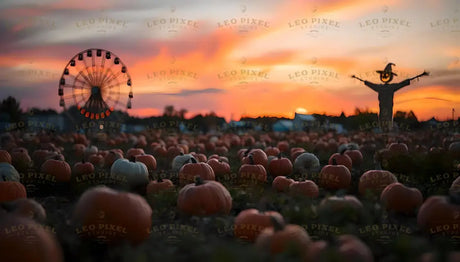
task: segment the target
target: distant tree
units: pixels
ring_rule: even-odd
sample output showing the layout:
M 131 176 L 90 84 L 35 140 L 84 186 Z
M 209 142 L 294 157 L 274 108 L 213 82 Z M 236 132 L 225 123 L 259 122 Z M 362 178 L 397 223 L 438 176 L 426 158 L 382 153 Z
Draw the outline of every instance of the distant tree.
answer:
M 185 114 L 189 111 L 186 109 L 180 109 L 180 112 L 179 110 L 178 114 L 181 119 L 185 119 Z
M 173 105 L 166 105 L 164 109 L 163 116 L 167 117 L 171 117 L 175 116 L 176 112 L 176 110 L 175 110 Z
M 10 96 L 9 96 L 1 102 L 0 107 L 0 112 L 5 113 L 9 116 L 9 121 L 12 122 L 16 122 L 20 121 L 22 113 L 22 111 L 20 108 L 20 103 L 14 97 Z

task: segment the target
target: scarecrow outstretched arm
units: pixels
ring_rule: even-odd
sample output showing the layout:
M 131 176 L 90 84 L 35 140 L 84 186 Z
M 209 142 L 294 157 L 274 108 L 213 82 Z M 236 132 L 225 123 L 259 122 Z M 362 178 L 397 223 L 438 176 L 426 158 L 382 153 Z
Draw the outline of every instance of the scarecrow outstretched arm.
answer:
M 359 80 L 363 82 L 365 82 L 365 80 L 359 79 L 361 78 L 354 76 L 356 75 L 352 75 L 351 77 Z
M 418 78 L 426 75 L 427 77 L 429 74 L 429 72 L 424 71 L 424 72 L 416 76 L 409 79 L 410 81 L 415 79 L 419 79 Z
M 393 90 L 396 91 L 397 91 L 402 88 L 408 85 L 410 85 L 410 81 L 415 80 L 413 79 L 418 79 L 420 77 L 427 75 L 429 75 L 429 73 L 425 71 L 423 73 L 413 77 L 405 80 L 398 84 L 398 86 Z

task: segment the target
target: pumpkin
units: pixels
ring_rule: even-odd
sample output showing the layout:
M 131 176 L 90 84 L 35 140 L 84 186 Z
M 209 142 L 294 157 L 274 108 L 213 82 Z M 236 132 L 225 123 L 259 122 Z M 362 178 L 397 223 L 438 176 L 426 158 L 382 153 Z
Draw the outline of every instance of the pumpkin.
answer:
M 315 198 L 319 196 L 319 190 L 318 186 L 312 181 L 310 180 L 307 180 L 303 181 L 296 181 L 290 184 L 289 187 L 289 193 L 294 196 L 303 196 L 311 198 Z
M 318 181 L 319 186 L 329 190 L 348 189 L 351 184 L 351 174 L 349 170 L 346 166 L 342 165 L 337 165 L 335 157 L 332 160 L 332 165 L 327 165 L 323 167 L 319 175 L 319 183 Z
M 390 172 L 385 170 L 368 170 L 360 177 L 359 184 L 359 191 L 361 195 L 369 194 L 373 195 L 380 196 L 380 195 L 384 188 L 390 184 L 398 182 L 396 177 Z
M 81 159 L 84 155 L 86 148 L 87 147 L 83 144 L 74 144 L 72 147 L 73 153 L 76 158 Z
M 104 157 L 104 167 L 107 168 L 111 168 L 112 164 L 118 159 L 122 159 L 123 157 L 123 153 L 115 150 L 110 150 L 108 154 Z
M 98 166 L 102 166 L 104 162 L 104 156 L 98 152 L 98 153 L 90 155 L 88 158 L 88 161 L 92 163 L 93 165 Z
M 286 141 L 281 141 L 279 142 L 278 142 L 277 146 L 280 151 L 284 153 L 288 153 L 289 151 L 289 147 L 290 147 L 288 142 Z
M 215 175 L 213 170 L 210 165 L 206 163 L 200 162 L 202 163 L 198 163 L 195 158 L 191 158 L 191 163 L 184 164 L 179 171 L 179 184 L 182 186 L 194 182 L 196 176 L 200 177 L 204 180 L 215 180 Z
M 185 154 L 181 153 L 175 157 L 174 158 L 172 162 L 172 171 L 178 172 L 184 164 L 191 163 L 193 158 L 196 162 L 197 162 L 195 158 L 191 155 L 189 154 Z
M 307 176 L 313 174 L 311 173 L 316 173 L 320 171 L 320 161 L 314 154 L 306 152 L 301 154 L 295 159 L 293 169 L 294 167 L 294 171 Z
M 295 161 L 297 157 L 303 153 L 307 152 L 306 151 L 304 148 L 296 147 L 292 148 L 291 148 L 290 152 L 290 156 L 292 161 Z
M 36 223 L 32 220 L 27 218 L 10 214 L 6 214 L 1 216 L 0 217 L 0 252 L 2 261 L 16 261 L 39 262 L 60 262 L 64 261 L 62 251 L 57 240 L 51 233 L 46 231 L 43 227 Z
M 222 214 L 227 216 L 230 212 L 232 207 L 232 197 L 226 188 L 220 183 L 216 181 L 206 181 L 201 179 L 201 177 L 195 177 L 195 183 L 189 184 L 183 187 L 179 192 L 177 202 L 178 209 L 185 214 L 192 216 L 205 216 Z
M 408 148 L 406 144 L 399 141 L 396 143 L 391 143 L 388 147 L 389 151 L 394 154 L 408 154 L 409 152 Z
M 3 181 L 1 182 L 0 183 L 0 202 L 6 202 L 11 201 L 22 198 L 27 198 L 27 194 L 24 185 L 19 182 L 13 181 Z
M 273 216 L 277 217 L 280 221 L 284 223 L 282 215 L 275 211 L 267 211 L 263 212 L 256 209 L 245 209 L 238 214 L 235 218 L 234 223 L 234 237 L 250 242 L 254 242 L 262 230 L 268 227 L 272 227 L 271 217 Z
M 358 261 L 363 262 L 374 262 L 373 254 L 370 248 L 362 241 L 354 235 L 342 235 L 337 238 L 337 252 L 341 261 L 348 262 L 354 262 Z
M 199 162 L 207 162 L 207 158 L 206 155 L 202 154 L 203 153 L 199 153 L 191 152 L 190 154 Z
M 0 150 L 0 163 L 6 162 L 4 163 L 12 164 L 12 162 L 11 155 L 7 152 L 9 151 L 4 150 Z
M 210 158 L 207 162 L 207 163 L 213 170 L 216 177 L 222 176 L 228 174 L 230 174 L 231 171 L 230 166 L 228 162 L 224 161 L 220 158 Z
M 20 176 L 18 172 L 13 165 L 9 164 L 5 162 L 1 162 L 0 165 L 0 181 L 14 181 L 19 182 L 20 180 Z
M 46 218 L 46 212 L 42 205 L 36 201 L 32 199 L 24 198 L 20 198 L 3 204 L 3 206 L 9 213 L 20 216 L 29 218 L 41 223 L 45 222 Z
M 263 165 L 257 164 L 252 160 L 252 155 L 248 156 L 249 162 L 248 164 L 243 164 L 239 169 L 238 174 L 238 178 L 242 184 L 246 185 L 251 184 L 265 183 L 267 180 L 267 174 L 265 169 Z
M 298 225 L 290 224 L 286 225 L 275 216 L 272 216 L 271 219 L 273 226 L 263 229 L 256 239 L 255 245 L 260 249 L 267 251 L 273 255 L 285 252 L 293 249 L 305 259 L 306 252 L 311 241 L 310 237 L 307 232 L 304 228 Z
M 420 191 L 416 188 L 410 188 L 400 183 L 392 183 L 387 186 L 382 192 L 380 198 L 381 202 L 388 210 L 400 213 L 411 214 L 415 214 L 416 209 L 422 205 L 423 201 L 423 197 Z
M 48 159 L 42 164 L 41 168 L 41 172 L 55 177 L 57 182 L 66 182 L 70 181 L 71 177 L 71 169 L 68 163 L 62 160 L 56 159 Z
M 421 255 L 417 262 L 436 262 L 440 261 L 451 262 L 456 262 L 460 261 L 460 252 L 458 251 L 453 251 L 449 252 L 444 255 L 432 253 L 425 253 Z M 441 259 L 443 256 L 445 260 L 441 260 Z
M 424 230 L 432 234 L 444 234 L 452 236 L 456 236 L 460 235 L 460 228 L 456 225 L 460 224 L 460 204 L 454 201 L 446 196 L 434 195 L 427 198 L 420 208 L 417 215 L 417 224 Z
M 214 151 L 218 154 L 221 155 L 227 155 L 228 153 L 229 152 L 227 147 L 225 146 L 217 146 Z
M 58 153 L 47 150 L 39 149 L 37 150 L 35 150 L 32 155 L 32 159 L 34 163 L 34 167 L 40 168 L 39 167 L 47 160 L 55 157 L 59 154 Z
M 130 159 L 135 156 L 138 155 L 145 154 L 144 150 L 141 148 L 131 148 L 127 150 L 126 155 L 126 159 Z
M 162 144 L 160 145 L 156 145 L 153 149 L 153 153 L 152 153 L 154 156 L 158 158 L 159 157 L 167 157 L 168 155 L 168 151 L 166 147 Z
M 132 190 L 139 188 L 145 187 L 149 182 L 149 175 L 148 170 L 145 164 L 141 162 L 136 162 L 134 157 L 132 157 L 131 160 L 125 159 L 119 159 L 114 162 L 111 167 L 110 172 L 111 176 L 118 177 L 123 177 L 127 183 L 128 188 Z
M 320 208 L 329 209 L 333 210 L 335 212 L 339 212 L 344 210 L 345 209 L 353 209 L 358 210 L 363 208 L 362 202 L 358 200 L 355 196 L 351 195 L 345 195 L 341 196 L 330 196 L 323 199 L 320 203 Z
M 142 154 L 140 155 L 136 155 L 135 158 L 136 162 L 141 162 L 145 164 L 150 172 L 152 172 L 157 169 L 157 164 L 156 159 L 152 156 L 154 155 L 146 154 Z
M 158 177 L 158 179 L 152 181 L 151 180 L 147 186 L 146 191 L 147 194 L 157 194 L 163 191 L 171 190 L 175 188 L 173 183 L 172 181 L 168 179 L 164 179 L 160 177 Z
M 334 159 L 337 165 L 344 165 L 350 172 L 352 169 L 352 159 L 346 154 L 344 154 L 346 150 L 346 148 L 339 153 L 334 153 L 329 159 L 329 165 L 331 165 L 334 163 Z
M 183 149 L 182 147 L 176 146 L 169 146 L 167 150 L 167 154 L 169 159 L 173 159 L 178 156 L 181 155 L 186 154 Z
M 280 153 L 280 151 L 278 147 L 270 147 L 272 146 L 265 148 L 265 153 L 267 154 L 267 158 L 269 156 L 278 156 Z
M 78 162 L 74 164 L 72 171 L 75 176 L 87 175 L 88 174 L 94 173 L 95 167 L 94 169 L 94 165 L 90 162 L 86 162 L 83 158 L 82 161 L 83 162 Z
M 16 148 L 10 153 L 12 160 L 12 164 L 19 172 L 23 172 L 27 170 L 28 168 L 32 166 L 33 163 L 31 158 L 28 153 L 27 149 L 23 148 Z
M 143 197 L 136 194 L 125 192 L 119 192 L 104 186 L 97 186 L 86 191 L 82 194 L 75 207 L 72 220 L 76 228 L 76 233 L 81 237 L 86 238 L 90 238 L 110 244 L 116 244 L 122 241 L 129 241 L 132 245 L 140 244 L 148 238 L 151 226 L 152 209 Z
M 290 185 L 295 182 L 294 180 L 285 176 L 278 176 L 273 180 L 272 184 L 272 188 L 278 192 L 288 192 L 289 188 Z
M 260 149 L 252 149 L 245 152 L 245 156 L 243 157 L 242 162 L 244 164 L 248 164 L 252 163 L 252 161 L 256 164 L 262 165 L 265 168 L 269 167 L 268 166 L 268 158 L 264 151 Z M 252 156 L 252 160 L 250 160 L 250 156 Z
M 293 171 L 293 167 L 292 163 L 288 158 L 284 158 L 280 156 L 276 158 L 271 160 L 268 166 L 268 169 L 269 173 L 272 177 L 281 176 L 285 176 L 290 175 Z
M 348 156 L 352 161 L 352 167 L 359 167 L 363 162 L 363 156 L 360 150 L 354 149 L 347 149 L 344 154 Z

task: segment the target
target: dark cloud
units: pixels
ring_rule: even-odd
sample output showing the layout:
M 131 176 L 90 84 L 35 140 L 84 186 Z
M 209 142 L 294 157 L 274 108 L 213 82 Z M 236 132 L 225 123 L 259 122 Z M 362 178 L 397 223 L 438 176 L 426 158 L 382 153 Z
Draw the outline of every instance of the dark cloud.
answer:
M 224 93 L 225 91 L 221 89 L 213 88 L 205 88 L 207 89 L 193 90 L 189 90 L 183 89 L 176 93 L 158 93 L 159 95 L 178 96 L 182 96 L 182 97 L 186 96 L 190 96 L 206 94 L 213 94 Z

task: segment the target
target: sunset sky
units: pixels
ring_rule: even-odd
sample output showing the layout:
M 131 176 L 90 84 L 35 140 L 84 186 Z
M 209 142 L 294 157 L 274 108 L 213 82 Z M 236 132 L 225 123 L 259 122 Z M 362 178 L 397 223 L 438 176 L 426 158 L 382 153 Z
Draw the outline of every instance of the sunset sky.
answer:
M 59 80 L 66 65 L 73 56 L 88 48 L 100 48 L 109 50 L 118 56 L 127 67 L 133 83 L 134 100 L 129 114 L 142 117 L 162 114 L 165 105 L 188 109 L 187 117 L 212 111 L 228 119 L 239 119 L 242 115 L 253 116 L 265 115 L 293 117 L 295 111 L 304 113 L 353 114 L 356 107 L 378 111 L 377 94 L 357 80 L 350 78 L 352 74 L 376 83 L 380 82 L 376 70 L 382 70 L 389 61 L 397 65 L 393 69 L 398 75 L 393 82 L 398 82 L 427 70 L 431 74 L 395 93 L 394 110 L 414 111 L 419 120 L 426 120 L 434 116 L 441 121 L 450 118 L 454 107 L 458 117 L 460 109 L 460 2 L 456 0 L 305 0 L 301 1 L 263 0 L 193 0 L 133 0 L 60 0 L 7 0 L 0 2 L 0 100 L 10 95 L 19 99 L 24 110 L 32 107 L 53 108 L 60 112 L 58 91 Z M 128 93 L 124 92 L 120 102 L 126 104 Z

